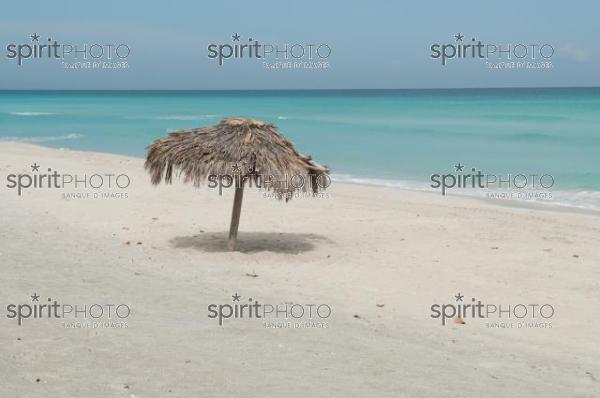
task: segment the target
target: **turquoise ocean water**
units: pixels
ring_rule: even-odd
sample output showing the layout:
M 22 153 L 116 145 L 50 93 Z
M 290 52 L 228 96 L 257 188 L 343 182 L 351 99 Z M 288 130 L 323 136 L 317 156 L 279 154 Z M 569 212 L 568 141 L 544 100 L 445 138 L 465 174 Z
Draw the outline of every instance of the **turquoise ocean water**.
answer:
M 555 89 L 377 90 L 303 91 L 171 91 L 113 92 L 109 91 L 45 92 L 0 91 L 0 140 L 29 142 L 41 145 L 131 155 L 142 157 L 148 144 L 171 131 L 214 124 L 229 116 L 251 117 L 273 123 L 294 142 L 300 151 L 329 166 L 338 180 L 415 189 L 428 189 L 431 173 L 453 173 L 453 165 L 458 163 L 494 174 L 547 173 L 554 177 L 555 203 L 600 209 L 600 88 L 562 88 Z

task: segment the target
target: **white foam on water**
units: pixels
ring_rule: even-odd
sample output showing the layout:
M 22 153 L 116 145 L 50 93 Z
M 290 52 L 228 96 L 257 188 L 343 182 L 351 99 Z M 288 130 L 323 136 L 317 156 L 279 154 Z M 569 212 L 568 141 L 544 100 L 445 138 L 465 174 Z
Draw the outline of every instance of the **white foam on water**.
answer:
M 450 189 L 445 193 L 450 196 L 466 196 L 487 199 L 503 200 L 514 203 L 532 203 L 553 206 L 557 206 L 575 208 L 589 210 L 600 211 L 600 191 L 580 191 L 552 190 L 546 191 L 552 195 L 552 199 L 544 199 L 536 198 L 534 194 L 531 198 L 516 196 L 517 191 L 512 191 L 515 194 L 509 199 L 495 199 L 494 196 L 505 192 L 510 193 L 511 191 L 505 191 L 489 189 Z M 388 187 L 411 191 L 423 191 L 441 193 L 440 189 L 434 189 L 428 183 L 416 181 L 387 179 L 363 177 L 359 177 L 348 174 L 332 174 L 332 180 L 337 182 L 364 185 Z M 487 197 L 489 193 L 493 198 Z
M 80 134 L 71 133 L 73 134 L 69 134 L 57 136 L 52 136 L 30 137 L 0 137 L 0 141 L 9 141 L 26 142 L 37 143 L 53 141 L 68 140 L 80 139 L 84 135 Z
M 213 119 L 219 117 L 216 115 L 167 115 L 163 116 L 159 116 L 155 118 L 157 119 L 162 120 L 181 120 L 185 121 L 198 120 L 204 120 Z
M 10 112 L 11 115 L 20 116 L 41 116 L 56 115 L 56 113 L 42 112 Z
M 422 183 L 415 181 L 401 180 L 383 179 L 379 178 L 359 177 L 347 174 L 332 174 L 332 180 L 342 182 L 363 185 L 391 187 L 409 190 L 430 191 L 432 192 L 436 190 L 429 187 L 426 183 Z

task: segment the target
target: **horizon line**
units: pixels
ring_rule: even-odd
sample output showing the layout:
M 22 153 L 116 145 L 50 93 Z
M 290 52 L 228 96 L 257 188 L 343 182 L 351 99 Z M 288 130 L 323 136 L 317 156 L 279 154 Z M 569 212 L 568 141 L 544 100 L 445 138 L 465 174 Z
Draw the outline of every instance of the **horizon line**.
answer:
M 203 92 L 225 92 L 229 91 L 233 92 L 237 91 L 254 92 L 281 91 L 404 91 L 427 90 L 488 90 L 493 89 L 504 90 L 509 89 L 513 90 L 518 89 L 573 89 L 578 88 L 595 89 L 600 88 L 600 86 L 527 86 L 523 87 L 456 87 L 434 88 L 305 88 L 284 88 L 262 89 L 144 89 L 100 89 L 96 88 L 66 89 L 59 88 L 41 89 L 6 89 L 0 88 L 0 92 L 42 92 L 46 91 L 51 92 L 55 91 L 72 92 L 86 91 L 109 92 Z

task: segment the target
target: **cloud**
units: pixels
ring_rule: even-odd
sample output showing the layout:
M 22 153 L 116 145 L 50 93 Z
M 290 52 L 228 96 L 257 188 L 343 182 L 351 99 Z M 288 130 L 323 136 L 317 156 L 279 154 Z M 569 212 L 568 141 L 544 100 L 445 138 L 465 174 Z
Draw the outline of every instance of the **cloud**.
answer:
M 590 57 L 590 53 L 583 49 L 571 44 L 567 44 L 557 48 L 557 55 L 561 57 L 567 58 L 579 62 L 583 62 L 587 61 Z

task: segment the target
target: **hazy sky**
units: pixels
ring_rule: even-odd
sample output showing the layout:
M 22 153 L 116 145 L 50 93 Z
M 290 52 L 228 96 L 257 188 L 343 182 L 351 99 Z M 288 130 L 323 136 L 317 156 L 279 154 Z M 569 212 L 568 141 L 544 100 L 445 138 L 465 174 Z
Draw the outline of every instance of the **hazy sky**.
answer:
M 600 25 L 597 20 L 600 10 L 599 1 L 547 1 L 543 2 L 507 1 L 493 2 L 471 1 L 423 1 L 410 3 L 397 1 L 231 1 L 170 1 L 164 2 L 109 0 L 86 2 L 72 0 L 47 2 L 5 2 L 0 18 L 0 89 L 274 89 L 399 88 L 600 86 Z M 445 66 L 430 57 L 432 43 L 453 44 L 457 33 L 464 34 L 466 44 L 473 37 L 486 43 L 501 44 L 550 44 L 556 50 L 551 59 L 554 68 L 547 70 L 488 70 L 482 60 L 452 60 Z M 328 44 L 332 49 L 327 70 L 268 70 L 255 60 L 227 60 L 223 66 L 206 56 L 209 43 L 233 44 L 231 36 L 237 32 L 243 41 L 251 37 L 265 44 Z M 127 44 L 131 49 L 127 70 L 69 70 L 62 68 L 60 60 L 27 60 L 19 67 L 16 60 L 7 58 L 9 44 L 32 44 L 32 33 L 40 34 L 42 42 L 49 37 L 63 44 Z

